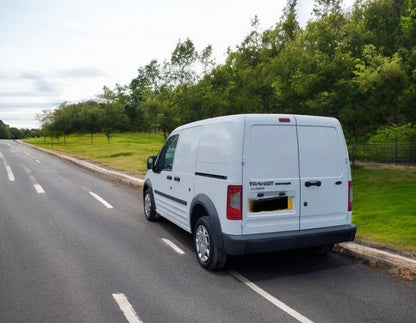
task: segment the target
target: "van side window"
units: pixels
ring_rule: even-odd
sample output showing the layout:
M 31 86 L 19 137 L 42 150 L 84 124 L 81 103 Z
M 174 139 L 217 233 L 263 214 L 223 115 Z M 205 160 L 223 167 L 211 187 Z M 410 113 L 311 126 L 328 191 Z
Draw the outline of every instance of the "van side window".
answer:
M 170 171 L 172 170 L 175 153 L 178 139 L 178 135 L 173 135 L 175 136 L 170 137 L 162 149 L 160 153 L 156 162 L 156 167 L 157 171 L 160 171 L 165 170 Z

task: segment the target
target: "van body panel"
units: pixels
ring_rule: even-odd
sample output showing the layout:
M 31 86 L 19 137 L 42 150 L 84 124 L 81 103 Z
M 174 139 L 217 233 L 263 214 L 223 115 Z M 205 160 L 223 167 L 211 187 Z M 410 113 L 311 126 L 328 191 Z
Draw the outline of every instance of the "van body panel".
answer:
M 298 128 L 301 192 L 302 200 L 301 206 L 300 229 L 307 229 L 342 225 L 350 223 L 350 219 L 348 215 L 348 183 L 351 179 L 349 169 L 349 161 L 347 153 L 345 149 L 345 142 L 340 125 L 333 119 L 324 119 L 320 125 L 299 125 Z
M 194 174 L 199 144 L 199 139 L 201 134 L 202 128 L 201 126 L 196 126 L 179 132 L 179 138 L 174 160 L 171 180 L 169 180 L 172 195 L 176 200 L 176 206 L 178 210 L 178 220 L 183 228 L 190 231 L 189 212 L 190 204 L 193 198 L 193 195 L 195 178 Z
M 199 121 L 179 127 L 172 132 L 159 154 L 153 166 L 146 175 L 145 186 L 152 190 L 156 212 L 189 232 L 195 230 L 191 226 L 199 216 L 215 216 L 215 239 L 220 239 L 224 242 L 219 244 L 227 254 L 240 254 L 281 250 L 326 245 L 355 239 L 356 226 L 352 224 L 352 212 L 348 210 L 351 175 L 347 148 L 340 123 L 334 118 L 307 116 L 268 114 L 249 114 L 220 117 Z M 235 206 L 241 205 L 241 219 L 227 219 L 228 185 L 240 186 Z M 197 214 L 204 205 L 209 205 L 203 213 Z
M 299 230 L 299 202 L 300 198 L 299 189 L 299 178 L 298 149 L 296 127 L 294 122 L 287 124 L 279 124 L 277 117 L 273 118 L 265 116 L 246 121 L 243 181 L 243 192 L 244 200 L 243 209 L 244 213 L 243 220 L 243 234 L 247 234 Z M 270 201 L 284 198 L 290 199 L 290 205 L 276 203 L 275 207 L 269 207 Z M 250 208 L 252 204 L 259 205 L 256 209 Z
M 197 173 L 231 181 L 238 179 L 241 181 L 242 154 L 243 144 L 244 118 L 225 118 L 223 120 L 215 122 L 210 122 L 203 126 L 199 148 L 195 172 Z
M 172 193 L 167 178 L 172 178 L 172 172 L 173 160 L 178 139 L 178 135 L 176 134 L 168 138 L 157 158 L 155 163 L 156 167 L 152 171 L 152 175 L 149 179 L 153 188 L 153 193 L 156 209 L 157 207 L 157 213 L 164 217 L 168 216 L 172 216 L 172 220 L 179 225 L 180 221 L 181 208 L 180 203 L 174 203 Z
M 209 191 L 209 197 L 217 212 L 218 213 L 222 231 L 222 233 L 226 234 L 239 235 L 242 233 L 241 228 L 241 221 L 230 221 L 226 219 L 226 210 L 227 200 L 226 196 L 227 192 L 227 187 L 230 182 L 226 180 L 213 178 L 202 176 L 195 176 L 195 195 L 203 194 L 207 194 Z

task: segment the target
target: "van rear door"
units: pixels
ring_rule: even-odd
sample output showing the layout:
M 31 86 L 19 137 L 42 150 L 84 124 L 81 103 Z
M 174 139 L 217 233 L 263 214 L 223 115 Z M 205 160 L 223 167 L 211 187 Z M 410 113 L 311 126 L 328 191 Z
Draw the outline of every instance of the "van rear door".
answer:
M 300 217 L 299 212 L 300 191 L 299 186 L 299 167 L 296 122 L 295 118 L 291 116 L 280 117 L 276 115 L 252 115 L 246 117 L 245 133 L 243 157 L 243 213 L 242 234 L 250 234 L 299 230 Z
M 340 124 L 336 119 L 328 118 L 315 118 L 300 116 L 296 116 L 298 128 L 299 153 L 300 167 L 300 180 L 301 196 L 302 200 L 300 204 L 300 230 L 307 229 L 343 225 L 349 223 L 348 212 L 348 186 L 351 179 L 348 156 L 344 138 Z

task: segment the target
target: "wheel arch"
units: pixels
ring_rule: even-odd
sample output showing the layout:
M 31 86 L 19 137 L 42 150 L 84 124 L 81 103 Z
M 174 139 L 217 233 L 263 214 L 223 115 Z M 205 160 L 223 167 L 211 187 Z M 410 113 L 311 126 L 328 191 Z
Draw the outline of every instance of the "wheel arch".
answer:
M 143 185 L 143 189 L 142 194 L 143 201 L 144 201 L 145 193 L 147 189 L 150 189 L 152 194 L 151 195 L 152 201 L 154 206 L 156 207 L 154 199 L 153 190 L 151 182 L 149 179 L 146 179 Z
M 144 198 L 144 194 L 145 192 L 148 188 L 152 189 L 152 185 L 150 180 L 148 179 L 146 179 L 143 185 L 143 190 L 142 194 Z

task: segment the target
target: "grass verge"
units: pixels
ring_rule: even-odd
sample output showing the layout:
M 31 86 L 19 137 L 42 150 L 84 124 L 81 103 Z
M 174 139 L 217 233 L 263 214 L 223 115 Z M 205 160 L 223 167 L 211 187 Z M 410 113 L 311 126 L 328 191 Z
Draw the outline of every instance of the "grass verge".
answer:
M 157 155 L 165 140 L 162 134 L 125 133 L 116 133 L 111 136 L 110 144 L 107 141 L 107 137 L 103 134 L 95 134 L 91 143 L 91 135 L 79 135 L 75 134 L 68 136 L 65 140 L 61 137 L 59 141 L 55 139 L 52 147 L 51 138 L 32 138 L 26 141 L 26 142 L 48 149 L 61 152 L 67 155 L 89 160 L 107 166 L 118 169 L 124 170 L 134 175 L 144 175 L 147 170 L 146 165 L 147 158 L 152 155 Z
M 353 190 L 354 194 L 353 221 L 357 226 L 357 238 L 369 242 L 385 245 L 408 252 L 416 253 L 416 169 L 392 167 L 366 166 L 360 166 L 352 168 L 353 176 Z

